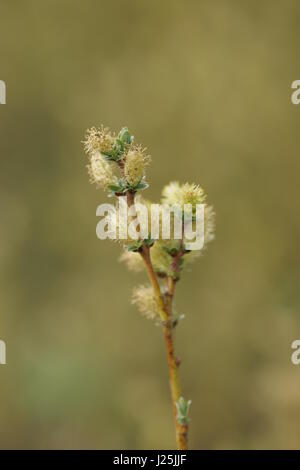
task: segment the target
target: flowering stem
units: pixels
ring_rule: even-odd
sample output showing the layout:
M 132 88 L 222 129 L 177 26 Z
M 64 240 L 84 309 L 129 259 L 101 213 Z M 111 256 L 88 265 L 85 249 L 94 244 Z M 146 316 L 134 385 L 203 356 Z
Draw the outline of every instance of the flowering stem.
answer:
M 163 332 L 168 364 L 169 376 L 169 380 L 174 418 L 176 433 L 177 448 L 180 450 L 187 450 L 187 442 L 188 424 L 180 424 L 177 419 L 177 411 L 176 404 L 181 395 L 181 390 L 178 371 L 180 361 L 175 357 L 173 330 L 172 317 L 172 303 L 173 295 L 167 294 L 166 301 L 164 301 L 157 279 L 153 269 L 150 257 L 150 251 L 148 247 L 144 246 L 142 250 L 141 255 L 144 261 L 148 276 L 152 285 L 157 303 L 159 306 L 160 314 L 163 321 Z
M 161 290 L 158 280 L 153 268 L 150 256 L 150 248 L 143 243 L 140 254 L 144 262 L 147 273 L 153 289 L 154 294 L 159 310 L 160 315 L 162 322 L 164 339 L 167 356 L 169 375 L 169 380 L 176 435 L 177 448 L 180 450 L 187 450 L 187 443 L 188 425 L 179 423 L 177 416 L 177 409 L 176 405 L 181 395 L 181 390 L 178 371 L 180 362 L 176 357 L 174 347 L 173 325 L 172 318 L 172 303 L 174 292 L 175 282 L 170 277 L 168 280 L 168 291 L 166 296 L 163 296 Z M 134 193 L 127 192 L 127 203 L 129 207 L 134 206 Z
M 185 209 L 182 219 L 182 236 L 180 240 L 175 239 L 175 233 L 168 238 L 174 242 L 170 245 L 164 242 L 162 237 L 156 242 L 152 239 L 152 235 L 148 233 L 147 238 L 143 236 L 135 205 L 135 193 L 148 187 L 145 177 L 145 168 L 150 160 L 150 156 L 146 154 L 146 149 L 136 144 L 127 127 L 123 127 L 117 135 L 103 126 L 87 130 L 84 142 L 84 147 L 89 159 L 88 169 L 92 182 L 112 196 L 120 197 L 126 195 L 128 208 L 132 208 L 129 215 L 133 220 L 136 233 L 126 238 L 127 250 L 123 255 L 130 265 L 131 261 L 135 261 L 140 265 L 137 253 L 141 255 L 152 286 L 141 286 L 134 291 L 133 302 L 138 304 L 140 312 L 153 319 L 160 318 L 166 348 L 172 404 L 175 423 L 177 446 L 179 450 L 187 450 L 188 420 L 188 412 L 191 401 L 184 398 L 181 394 L 178 369 L 181 361 L 176 357 L 174 347 L 174 332 L 177 324 L 182 315 L 178 317 L 173 311 L 173 302 L 175 287 L 184 265 L 183 258 L 189 250 L 188 245 L 184 245 L 184 225 L 186 204 L 190 207 L 189 215 L 195 216 L 198 225 L 198 205 L 202 204 L 205 209 L 205 242 L 213 240 L 214 222 L 214 213 L 212 207 L 208 207 L 205 201 L 205 193 L 199 185 L 186 183 L 182 186 L 177 182 L 172 182 L 163 189 L 162 196 L 162 203 L 170 208 L 176 208 L 174 215 L 174 224 L 177 219 L 177 208 Z M 121 215 L 120 208 L 115 208 L 114 215 Z M 158 220 L 163 222 L 164 210 Z M 116 238 L 116 231 L 112 237 L 108 233 L 109 238 Z M 121 241 L 120 229 L 117 238 Z M 125 225 L 130 226 L 126 217 Z M 114 225 L 118 222 L 115 217 Z M 118 224 L 122 225 L 119 217 Z M 204 218 L 202 222 L 204 230 Z

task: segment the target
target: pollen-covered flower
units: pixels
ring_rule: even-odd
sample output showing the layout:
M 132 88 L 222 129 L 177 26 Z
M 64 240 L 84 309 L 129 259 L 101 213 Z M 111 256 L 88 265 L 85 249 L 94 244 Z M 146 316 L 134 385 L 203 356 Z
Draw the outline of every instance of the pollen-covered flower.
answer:
M 135 288 L 134 287 L 132 298 L 132 303 L 135 304 L 142 315 L 149 319 L 158 319 L 160 318 L 158 306 L 154 296 L 152 286 L 147 286 L 141 285 Z
M 164 242 L 156 241 L 150 250 L 150 258 L 155 272 L 161 275 L 168 275 L 170 272 L 171 260 L 171 256 L 165 248 Z M 141 272 L 144 268 L 144 264 L 142 258 L 139 253 L 130 251 L 125 248 L 120 257 L 120 261 L 125 263 L 130 271 L 137 272 Z
M 206 197 L 204 193 L 204 191 L 200 186 L 193 183 L 192 184 L 186 183 L 185 184 L 181 186 L 181 196 L 182 204 L 192 204 L 193 206 L 197 204 L 200 204 L 204 202 Z
M 215 213 L 213 208 L 214 207 L 205 205 L 204 214 L 204 247 L 209 242 L 215 239 Z
M 166 250 L 164 245 L 164 241 L 156 241 L 152 248 L 151 247 L 150 254 L 151 260 L 155 272 L 162 275 L 169 275 L 170 271 L 171 259 L 171 257 L 167 250 Z
M 119 261 L 124 262 L 129 270 L 135 272 L 139 272 L 143 271 L 144 267 L 144 263 L 139 253 L 135 252 L 129 251 L 125 248 L 119 259 Z
M 90 177 L 91 183 L 95 183 L 99 185 L 103 190 L 108 190 L 111 185 L 117 184 L 118 180 L 116 175 L 114 173 L 114 163 L 109 163 L 102 154 L 98 151 L 93 153 L 90 158 L 88 166 L 88 170 Z
M 171 182 L 163 188 L 162 195 L 162 202 L 171 205 L 179 204 L 179 202 L 181 199 L 181 194 L 179 182 Z
M 188 264 L 192 262 L 198 258 L 203 255 L 203 250 L 204 249 L 207 248 L 207 244 L 212 241 L 215 237 L 215 214 L 214 210 L 212 206 L 207 206 L 205 203 L 204 212 L 204 244 L 202 250 L 193 250 L 187 253 L 184 259 L 184 263 L 188 263 Z M 187 242 L 184 238 L 184 243 Z
M 111 133 L 109 129 L 102 126 L 99 128 L 93 127 L 87 130 L 86 133 L 85 140 L 83 141 L 85 152 L 91 156 L 96 150 L 104 154 L 109 154 L 113 149 L 115 142 L 115 137 Z
M 140 147 L 132 147 L 128 152 L 126 156 L 125 163 L 124 171 L 126 179 L 130 186 L 135 187 L 142 179 L 144 175 L 145 171 L 145 166 L 149 163 L 150 157 L 145 155 L 145 151 Z
M 205 200 L 205 194 L 203 190 L 199 185 L 187 183 L 181 185 L 177 182 L 170 182 L 163 190 L 162 195 L 162 199 L 163 203 L 171 205 L 178 205 L 183 209 L 185 204 L 190 204 L 194 207 L 196 204 L 202 204 Z

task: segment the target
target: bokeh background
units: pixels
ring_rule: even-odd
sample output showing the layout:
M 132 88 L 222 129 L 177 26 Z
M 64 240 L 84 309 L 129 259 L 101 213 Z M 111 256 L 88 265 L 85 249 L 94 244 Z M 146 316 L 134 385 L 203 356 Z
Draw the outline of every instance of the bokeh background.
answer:
M 153 159 L 149 177 L 152 185 L 145 195 L 158 201 L 162 186 L 171 180 L 201 183 L 217 213 L 217 237 L 201 259 L 183 276 L 177 291 L 177 309 L 186 315 L 177 332 L 177 351 L 182 360 L 181 376 L 185 396 L 192 399 L 190 434 L 190 446 L 195 449 L 251 448 L 300 448 L 300 368 L 291 364 L 291 342 L 300 337 L 299 244 L 300 237 L 299 202 L 299 139 L 300 107 L 291 105 L 291 82 L 300 78 L 299 47 L 300 6 L 298 0 L 233 1 L 125 0 L 32 0 L 0 1 L 0 78 L 7 83 L 7 104 L 0 107 L 0 197 L 1 219 L 0 242 L 0 336 L 7 344 L 7 366 L 0 366 L 0 448 L 174 448 L 174 436 L 164 348 L 160 329 L 140 316 L 130 303 L 131 289 L 146 278 L 128 272 L 118 261 L 120 250 L 118 244 L 98 241 L 95 234 L 97 205 L 107 199 L 88 182 L 81 142 L 86 128 L 103 123 L 116 130 L 126 124 L 139 141 L 148 147 Z

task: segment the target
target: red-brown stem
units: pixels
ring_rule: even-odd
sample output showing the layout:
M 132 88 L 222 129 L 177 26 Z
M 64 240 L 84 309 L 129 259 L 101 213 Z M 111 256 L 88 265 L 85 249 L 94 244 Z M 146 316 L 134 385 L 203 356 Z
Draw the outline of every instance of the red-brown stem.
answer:
M 187 445 L 188 425 L 179 423 L 177 419 L 177 411 L 176 404 L 181 395 L 181 391 L 178 370 L 180 362 L 176 357 L 174 349 L 173 324 L 172 321 L 172 303 L 175 283 L 173 279 L 168 278 L 168 291 L 166 295 L 163 295 L 156 275 L 153 268 L 150 255 L 150 248 L 143 244 L 140 253 L 145 265 L 146 270 L 153 289 L 154 295 L 158 306 L 163 328 L 163 333 L 166 351 L 169 374 L 169 380 L 172 404 L 176 435 L 177 448 L 180 450 L 187 450 Z M 130 208 L 134 204 L 134 193 L 130 192 L 127 192 L 127 203 Z
M 153 287 L 156 300 L 159 306 L 161 318 L 163 321 L 163 333 L 167 357 L 169 376 L 169 380 L 172 404 L 176 435 L 177 448 L 180 450 L 187 450 L 187 440 L 188 426 L 179 423 L 177 419 L 177 411 L 176 404 L 181 395 L 181 391 L 178 370 L 180 364 L 175 354 L 174 347 L 172 316 L 172 300 L 173 296 L 168 293 L 164 300 L 156 276 L 154 272 L 150 257 L 150 252 L 149 248 L 144 246 L 142 250 L 141 255 L 144 261 L 148 276 Z

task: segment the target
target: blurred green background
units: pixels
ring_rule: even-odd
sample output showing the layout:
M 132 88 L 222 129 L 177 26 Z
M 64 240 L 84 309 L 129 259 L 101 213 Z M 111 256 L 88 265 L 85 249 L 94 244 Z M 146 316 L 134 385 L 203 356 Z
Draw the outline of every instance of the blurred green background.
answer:
M 140 316 L 130 301 L 132 287 L 146 278 L 130 273 L 118 261 L 120 246 L 96 239 L 96 206 L 107 199 L 88 182 L 81 142 L 86 128 L 103 123 L 117 130 L 126 124 L 139 141 L 148 147 L 153 159 L 149 174 L 151 186 L 144 195 L 158 200 L 162 186 L 172 179 L 202 184 L 217 212 L 217 237 L 201 259 L 183 276 L 177 291 L 177 309 L 186 315 L 177 332 L 177 351 L 182 360 L 181 373 L 184 395 L 193 401 L 191 409 L 190 444 L 191 448 L 298 448 L 300 440 L 300 369 L 291 364 L 291 341 L 300 337 L 299 247 L 299 138 L 300 107 L 291 105 L 291 82 L 300 78 L 299 49 L 300 3 L 296 0 L 232 1 L 126 0 L 32 0 L 0 1 L 0 78 L 7 84 L 7 104 L 0 107 L 0 197 L 1 217 L 0 250 L 0 336 L 7 344 L 7 366 L 0 366 L 0 448 L 173 448 L 175 444 L 163 340 L 160 329 Z

